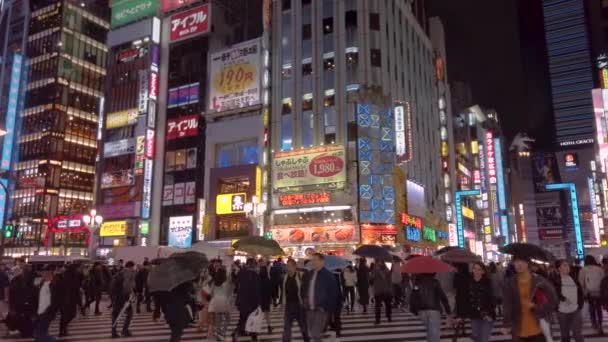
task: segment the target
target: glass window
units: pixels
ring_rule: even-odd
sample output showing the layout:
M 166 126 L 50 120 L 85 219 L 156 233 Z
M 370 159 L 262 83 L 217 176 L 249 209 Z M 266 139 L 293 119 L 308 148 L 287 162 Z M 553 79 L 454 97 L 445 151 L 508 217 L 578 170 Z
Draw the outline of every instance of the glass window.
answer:
M 217 167 L 225 167 L 243 165 L 257 164 L 259 161 L 259 149 L 257 139 L 246 140 L 238 142 L 219 145 L 217 147 L 217 157 L 216 163 Z
M 291 8 L 291 0 L 282 0 L 282 10 L 285 11 L 290 10 Z
M 370 21 L 370 29 L 376 31 L 380 31 L 380 17 L 378 13 L 370 13 L 369 17 Z
M 371 49 L 370 53 L 371 57 L 371 65 L 375 67 L 380 67 L 382 66 L 381 53 L 380 49 Z
M 333 17 L 331 17 L 323 19 L 323 32 L 325 35 L 333 33 Z
M 302 40 L 310 40 L 312 37 L 312 31 L 310 23 L 302 26 Z
M 282 116 L 281 123 L 281 150 L 288 150 L 292 149 L 293 145 L 293 114 L 289 113 Z
M 302 147 L 308 147 L 313 145 L 314 141 L 314 124 L 313 103 L 312 96 L 306 96 L 303 100 L 302 105 L 302 109 L 301 120 L 302 124 L 301 128 L 302 136 Z
M 335 63 L 334 58 L 328 58 L 324 60 L 324 71 L 323 75 L 324 83 L 324 88 L 326 89 L 330 89 L 334 88 L 334 83 L 335 75 L 334 71 L 335 69 Z
M 282 15 L 282 37 L 281 41 L 282 45 L 282 60 L 284 64 L 290 62 L 292 57 L 291 45 L 290 41 L 291 37 L 291 13 L 286 13 Z

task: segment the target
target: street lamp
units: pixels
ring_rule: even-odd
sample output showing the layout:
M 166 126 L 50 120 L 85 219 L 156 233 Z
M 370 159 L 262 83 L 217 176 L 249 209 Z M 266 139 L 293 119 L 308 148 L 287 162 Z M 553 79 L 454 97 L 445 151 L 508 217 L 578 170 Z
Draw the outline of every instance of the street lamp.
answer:
M 103 218 L 101 215 L 97 215 L 96 209 L 91 209 L 89 215 L 86 214 L 82 216 L 83 221 L 89 229 L 89 237 L 90 235 L 88 250 L 89 258 L 93 259 L 95 248 L 96 241 L 95 240 L 96 235 L 95 234 L 96 230 L 100 227 L 103 222 Z
M 260 203 L 258 197 L 254 195 L 252 198 L 251 202 L 245 203 L 244 208 L 245 213 L 247 217 L 251 219 L 254 224 L 260 237 L 264 235 L 263 227 L 263 217 L 267 207 L 266 203 Z

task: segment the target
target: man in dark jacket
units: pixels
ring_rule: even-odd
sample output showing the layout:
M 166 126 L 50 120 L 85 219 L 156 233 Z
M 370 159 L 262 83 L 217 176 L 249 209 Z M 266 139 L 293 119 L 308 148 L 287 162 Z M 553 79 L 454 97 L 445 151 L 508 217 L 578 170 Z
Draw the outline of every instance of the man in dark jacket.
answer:
M 284 278 L 281 293 L 282 291 L 282 300 L 285 310 L 284 317 L 283 342 L 290 342 L 292 335 L 292 325 L 294 320 L 297 321 L 303 336 L 304 342 L 309 342 L 308 332 L 306 324 L 305 314 L 301 295 L 302 275 L 298 272 L 295 260 L 289 259 L 287 262 L 287 273 Z
M 143 265 L 138 268 L 135 278 L 135 291 L 137 298 L 136 309 L 136 313 L 140 314 L 140 307 L 142 302 L 146 302 L 146 308 L 147 312 L 151 312 L 150 296 L 147 284 L 148 277 L 149 271 L 149 262 L 144 261 Z
M 236 301 L 236 306 L 239 312 L 239 319 L 236 330 L 232 333 L 233 338 L 248 334 L 245 330 L 246 323 L 249 315 L 257 309 L 261 302 L 260 295 L 260 291 L 259 276 L 256 270 L 256 262 L 254 258 L 249 258 L 246 263 L 245 267 L 238 273 L 238 284 L 239 284 Z M 257 333 L 251 333 L 252 340 L 257 341 Z
M 51 342 L 56 340 L 53 337 L 49 335 L 49 327 L 51 323 L 55 318 L 63 300 L 64 294 L 60 278 L 54 275 L 55 269 L 52 265 L 47 265 L 41 270 L 42 282 L 38 290 L 37 318 L 36 322 L 35 333 L 34 331 L 35 342 Z
M 282 287 L 281 285 L 283 280 L 284 270 L 284 266 L 281 258 L 278 258 L 273 264 L 270 270 L 270 278 L 272 285 L 272 295 L 273 303 L 275 307 L 281 302 L 282 292 Z
M 80 277 L 77 269 L 79 265 L 71 264 L 67 266 L 65 272 L 60 277 L 60 286 L 63 286 L 64 296 L 60 308 L 61 315 L 60 322 L 59 337 L 63 337 L 68 335 L 68 325 L 76 316 L 78 306 L 80 302 L 80 297 L 81 277 Z
M 336 303 L 336 299 L 339 294 L 338 286 L 332 273 L 324 267 L 324 256 L 319 253 L 315 253 L 312 258 L 313 266 L 313 270 L 307 273 L 303 280 L 302 291 L 301 295 L 307 312 L 306 313 L 309 335 L 312 341 L 317 342 L 322 342 L 322 334 L 327 324 L 329 315 L 335 309 Z
M 129 328 L 133 313 L 132 306 L 132 296 L 135 285 L 135 277 L 134 264 L 132 261 L 128 261 L 120 272 L 116 274 L 112 282 L 111 290 L 112 306 L 112 338 L 116 338 L 120 337 L 117 332 L 118 319 L 123 309 L 125 317 L 123 325 L 122 334 L 125 337 L 130 337 L 131 335 Z
M 552 313 L 556 310 L 558 302 L 556 292 L 552 284 L 547 280 L 541 276 L 531 273 L 529 266 L 529 259 L 521 256 L 514 256 L 513 264 L 515 272 L 514 276 L 505 280 L 504 293 L 504 316 L 503 320 L 505 328 L 503 330 L 504 334 L 511 333 L 513 341 L 518 341 L 523 340 L 528 342 L 545 341 L 544 337 L 540 324 L 540 319 L 548 319 Z
M 102 293 L 106 286 L 106 276 L 102 266 L 100 262 L 95 262 L 88 275 L 86 281 L 85 289 L 86 297 L 85 310 L 95 301 L 95 315 L 101 315 L 99 308 L 100 300 L 101 302 Z
M 417 276 L 414 287 L 411 294 L 410 303 L 410 311 L 421 318 L 426 328 L 427 338 L 427 342 L 440 342 L 441 312 L 442 306 L 445 312 L 448 316 L 451 312 L 448 300 L 438 280 L 436 279 L 434 274 L 422 274 Z
M 165 319 L 170 328 L 171 333 L 169 342 L 177 342 L 181 341 L 184 330 L 188 324 L 189 316 L 186 307 L 190 299 L 190 293 L 193 292 L 193 282 L 187 282 L 170 291 L 158 292 L 154 294 L 156 300 L 158 304 L 154 312 L 153 317 L 155 321 L 160 317 L 160 310 L 162 310 Z

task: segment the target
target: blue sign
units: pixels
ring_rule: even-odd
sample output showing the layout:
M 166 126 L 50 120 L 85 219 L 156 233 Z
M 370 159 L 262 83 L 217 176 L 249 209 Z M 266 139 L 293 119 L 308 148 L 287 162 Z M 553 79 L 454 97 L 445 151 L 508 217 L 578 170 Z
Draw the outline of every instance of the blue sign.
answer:
M 8 187 L 8 183 L 7 179 L 3 178 L 4 179 L 0 179 L 0 182 L 5 186 L 0 189 L 0 230 L 1 232 L 4 228 L 4 221 L 5 213 L 4 209 L 6 204 L 7 199 L 8 200 L 7 196 L 8 194 L 3 190 Z
M 2 150 L 2 156 L 0 164 L 0 170 L 7 171 L 10 169 L 11 159 L 14 142 L 14 135 L 19 96 L 19 92 L 23 58 L 21 54 L 15 54 L 13 58 L 8 99 L 8 103 L 5 120 L 5 127 L 6 133 L 4 137 L 4 142 Z
M 494 149 L 496 165 L 497 185 L 497 190 L 499 209 L 502 211 L 506 210 L 507 207 L 505 189 L 505 184 L 503 164 L 502 157 L 502 147 L 501 143 L 500 138 L 494 138 Z M 508 220 L 507 216 L 502 215 L 500 219 L 501 234 L 505 237 L 505 243 L 508 244 L 510 239 L 509 238 L 509 231 Z
M 462 203 L 461 198 L 468 196 L 476 196 L 481 194 L 481 190 L 467 190 L 465 191 L 459 191 L 455 192 L 456 221 L 457 226 L 457 230 L 458 246 L 464 249 L 464 231 L 463 222 L 462 207 Z
M 575 236 L 576 253 L 576 257 L 582 260 L 584 258 L 585 254 L 580 222 L 580 218 L 578 205 L 578 201 L 576 191 L 576 187 L 574 183 L 554 183 L 550 184 L 546 184 L 545 187 L 546 190 L 569 190 L 572 210 L 573 223 Z
M 438 239 L 445 239 L 445 240 L 449 239 L 449 234 L 445 232 L 440 231 L 436 231 L 436 235 Z
M 421 238 L 421 234 L 419 229 L 415 227 L 409 226 L 405 226 L 404 230 L 405 230 L 406 239 L 410 241 L 418 242 Z

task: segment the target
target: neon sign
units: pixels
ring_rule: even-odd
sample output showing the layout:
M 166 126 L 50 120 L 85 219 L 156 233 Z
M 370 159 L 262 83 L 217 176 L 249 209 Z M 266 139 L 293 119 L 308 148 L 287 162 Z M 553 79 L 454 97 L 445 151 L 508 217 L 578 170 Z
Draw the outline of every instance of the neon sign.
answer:
M 422 229 L 422 219 L 418 217 L 410 215 L 406 213 L 402 213 L 401 216 L 401 222 L 406 225 L 414 227 L 420 229 Z
M 486 150 L 487 162 L 487 166 L 490 184 L 497 184 L 496 171 L 496 159 L 495 154 L 494 137 L 492 131 L 487 130 L 485 133 Z
M 45 235 L 43 243 L 44 246 L 48 246 L 48 242 L 51 232 L 56 233 L 85 233 L 85 237 L 86 245 L 89 246 L 90 236 L 90 232 L 87 226 L 85 225 L 81 214 L 73 214 L 71 215 L 64 215 L 56 216 L 48 220 L 48 228 Z
M 462 197 L 471 196 L 476 196 L 481 194 L 480 190 L 468 190 L 466 191 L 457 191 L 455 194 L 456 219 L 457 239 L 459 247 L 464 248 L 464 233 L 463 218 L 462 201 Z
M 580 222 L 577 194 L 576 193 L 576 187 L 574 183 L 553 183 L 551 184 L 546 184 L 545 187 L 546 190 L 568 190 L 570 194 L 570 199 L 572 211 L 572 215 L 574 228 L 576 249 L 576 257 L 582 260 L 584 258 L 585 254 Z
M 279 195 L 279 202 L 281 206 L 288 206 L 310 204 L 321 204 L 330 202 L 330 194 L 326 192 L 319 193 L 295 194 Z
M 425 226 L 424 228 L 423 226 L 423 239 L 426 240 L 434 242 L 436 242 L 437 237 L 436 232 L 434 229 L 430 228 Z
M 405 231 L 406 239 L 412 241 L 416 242 L 420 241 L 421 237 L 420 230 L 414 227 L 410 226 L 406 226 L 404 229 Z
M 509 234 L 509 230 L 508 219 L 506 215 L 502 214 L 507 208 L 506 197 L 505 182 L 503 169 L 502 156 L 502 147 L 500 138 L 494 138 L 494 150 L 496 166 L 497 193 L 498 195 L 498 205 L 501 212 L 500 217 L 500 229 L 502 234 L 505 238 L 505 242 L 508 243 L 510 239 Z

